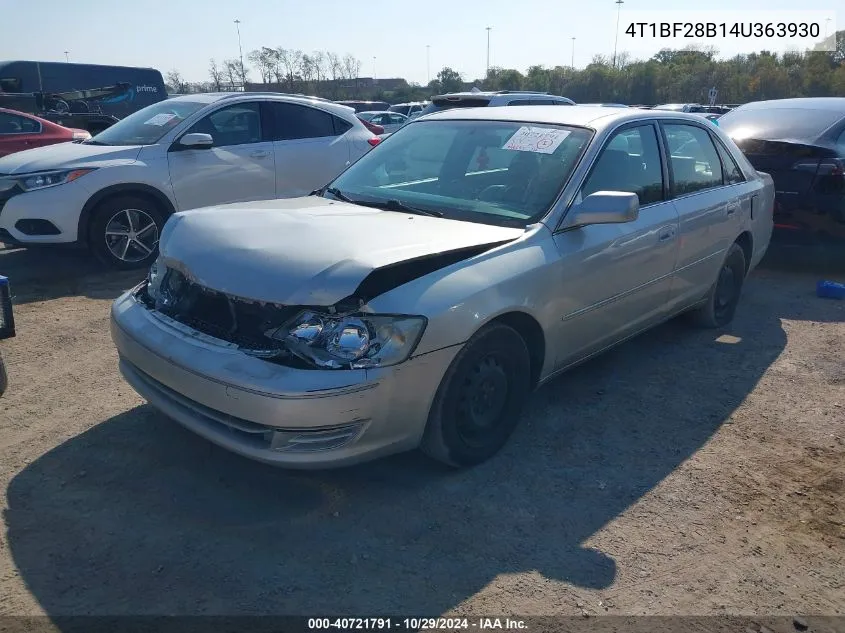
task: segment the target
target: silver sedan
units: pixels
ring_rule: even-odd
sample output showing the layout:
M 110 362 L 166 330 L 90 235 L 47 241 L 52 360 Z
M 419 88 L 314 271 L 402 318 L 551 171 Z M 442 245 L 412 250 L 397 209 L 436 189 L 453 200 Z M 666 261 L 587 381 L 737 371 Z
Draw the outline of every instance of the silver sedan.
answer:
M 158 258 L 145 282 L 118 298 L 112 308 L 112 332 L 124 378 L 157 409 L 209 440 L 247 457 L 296 469 L 339 466 L 420 447 L 430 457 L 460 468 L 490 459 L 508 440 L 533 389 L 575 365 L 683 312 L 697 325 L 718 329 L 732 321 L 746 276 L 764 256 L 771 235 L 774 189 L 770 176 L 757 172 L 719 128 L 692 114 L 612 108 L 526 106 L 446 111 L 409 123 L 319 191 L 306 198 L 244 203 L 177 213 L 165 224 Z

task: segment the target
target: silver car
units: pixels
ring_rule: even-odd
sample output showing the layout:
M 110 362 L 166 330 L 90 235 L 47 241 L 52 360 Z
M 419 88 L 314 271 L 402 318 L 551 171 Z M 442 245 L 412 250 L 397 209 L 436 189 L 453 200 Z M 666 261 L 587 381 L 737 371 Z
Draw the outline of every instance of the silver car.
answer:
M 414 448 L 455 467 L 471 466 L 490 458 L 506 443 L 532 390 L 569 368 L 682 312 L 701 326 L 719 328 L 731 322 L 746 274 L 763 258 L 771 236 L 774 192 L 772 178 L 755 170 L 719 128 L 692 114 L 613 108 L 522 106 L 448 111 L 411 122 L 308 198 L 234 204 L 173 214 L 163 230 L 159 257 L 145 282 L 118 298 L 112 307 L 112 332 L 124 378 L 154 407 L 205 438 L 239 454 L 268 463 L 297 468 L 340 466 Z
M 381 126 L 388 135 L 396 131 L 407 123 L 410 119 L 406 116 L 396 112 L 369 111 L 363 112 L 357 114 L 358 118 L 373 124 Z

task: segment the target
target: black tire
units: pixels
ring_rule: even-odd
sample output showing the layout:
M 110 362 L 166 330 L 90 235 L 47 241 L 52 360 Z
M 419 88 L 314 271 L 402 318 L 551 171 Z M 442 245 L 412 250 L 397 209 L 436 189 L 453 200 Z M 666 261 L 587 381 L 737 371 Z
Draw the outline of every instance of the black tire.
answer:
M 699 327 L 711 329 L 723 327 L 732 321 L 738 304 L 747 269 L 744 251 L 738 244 L 734 243 L 730 248 L 720 269 L 716 280 L 708 293 L 705 304 L 687 314 L 693 324 Z
M 109 198 L 98 205 L 93 214 L 89 228 L 89 247 L 97 258 L 107 266 L 121 270 L 128 270 L 149 267 L 158 254 L 158 240 L 166 219 L 166 215 L 159 206 L 147 198 L 130 195 L 123 195 Z M 126 229 L 126 239 L 120 236 L 121 229 Z M 122 252 L 126 257 L 120 258 Z
M 8 385 L 8 378 L 6 370 L 4 360 L 0 354 L 0 397 L 6 392 Z
M 529 353 L 522 337 L 513 329 L 503 324 L 496 323 L 484 327 L 471 338 L 451 363 L 442 380 L 431 408 L 420 449 L 430 458 L 454 467 L 469 467 L 489 459 L 503 447 L 518 423 L 524 404 L 531 389 L 531 370 Z

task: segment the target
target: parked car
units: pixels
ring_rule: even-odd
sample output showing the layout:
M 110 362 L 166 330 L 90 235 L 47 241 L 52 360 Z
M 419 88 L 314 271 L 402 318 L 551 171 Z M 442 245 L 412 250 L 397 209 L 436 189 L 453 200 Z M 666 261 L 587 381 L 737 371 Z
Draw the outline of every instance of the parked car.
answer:
M 380 126 L 383 130 L 383 133 L 393 133 L 409 121 L 409 117 L 395 112 L 377 112 L 366 112 L 358 113 L 358 117 L 369 123 Z
M 64 127 L 35 116 L 11 110 L 0 108 L 0 157 L 28 149 L 78 140 L 90 140 L 91 136 L 88 131 Z
M 15 327 L 9 282 L 7 277 L 0 276 L 0 340 L 4 340 L 15 336 Z M 1 353 L 0 356 L 0 397 L 7 390 L 8 384 L 8 378 L 6 368 Z
M 628 105 L 616 103 L 579 103 L 578 105 L 594 107 L 609 107 L 626 108 L 630 107 Z
M 420 116 L 424 109 L 428 104 L 428 102 L 410 102 L 406 103 L 395 104 L 389 107 L 388 111 L 400 114 L 410 119 Z
M 518 91 L 497 91 L 487 92 L 475 90 L 467 92 L 451 93 L 433 97 L 430 102 L 423 110 L 420 116 L 455 108 L 480 107 L 494 107 L 512 105 L 575 105 L 574 101 L 565 97 L 557 96 L 542 92 Z
M 700 113 L 705 112 L 704 108 L 701 104 L 693 103 L 689 103 L 685 104 L 681 103 L 670 103 L 666 104 L 661 104 L 653 106 L 651 109 L 658 110 L 664 110 L 677 112 L 694 113 Z
M 161 228 L 172 212 L 233 202 L 304 195 L 325 184 L 381 140 L 366 129 L 350 108 L 325 101 L 266 93 L 218 93 L 171 98 L 137 112 L 89 140 L 20 152 L 0 159 L 0 241 L 24 245 L 72 243 L 88 246 L 103 262 L 120 269 L 147 266 L 154 260 Z
M 769 173 L 774 180 L 776 191 L 775 219 L 776 237 L 778 241 L 825 244 L 845 241 L 845 97 L 786 99 L 748 103 L 730 111 L 719 119 L 719 126 L 732 138 L 756 169 Z
M 115 300 L 110 327 L 124 378 L 153 406 L 205 438 L 237 453 L 272 464 L 303 468 L 337 466 L 420 447 L 431 457 L 454 466 L 471 466 L 493 456 L 506 442 L 532 389 L 580 362 L 680 313 L 687 313 L 699 325 L 719 328 L 732 320 L 745 277 L 764 256 L 771 232 L 772 178 L 757 172 L 723 132 L 693 115 L 623 109 L 509 107 L 452 110 L 411 121 L 310 198 L 238 204 L 174 214 L 163 231 L 160 256 L 145 282 Z M 506 156 L 505 168 L 478 169 L 480 155 Z M 436 154 L 442 159 L 434 177 L 426 167 Z M 675 143 L 667 152 L 663 138 Z
M 343 105 L 353 108 L 356 113 L 368 111 L 387 111 L 391 105 L 383 101 L 371 101 L 349 100 L 342 100 L 334 102 Z

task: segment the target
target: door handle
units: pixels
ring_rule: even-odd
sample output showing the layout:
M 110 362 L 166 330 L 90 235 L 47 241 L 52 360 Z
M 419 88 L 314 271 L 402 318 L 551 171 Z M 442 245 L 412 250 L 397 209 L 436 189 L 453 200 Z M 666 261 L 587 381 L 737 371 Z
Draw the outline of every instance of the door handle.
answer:
M 667 241 L 675 237 L 675 229 L 670 227 L 671 228 L 666 228 L 661 231 L 658 237 L 659 241 Z
M 251 152 L 250 157 L 257 158 L 265 158 L 269 156 L 269 152 L 261 150 Z

